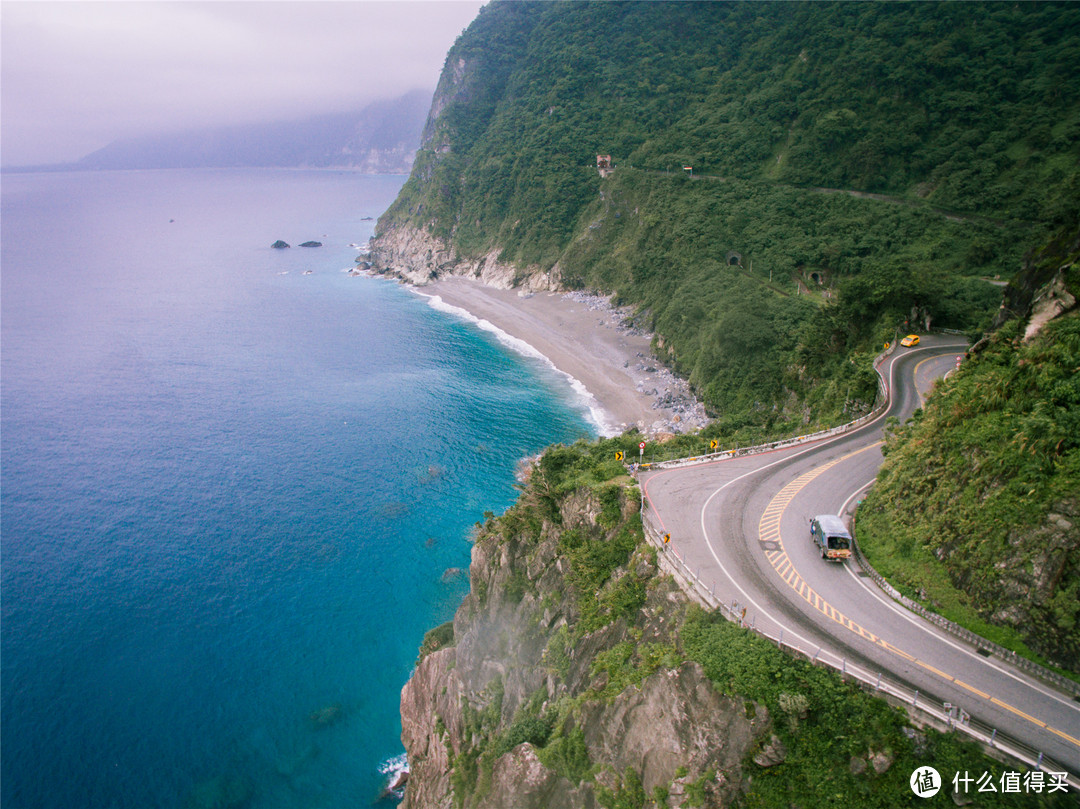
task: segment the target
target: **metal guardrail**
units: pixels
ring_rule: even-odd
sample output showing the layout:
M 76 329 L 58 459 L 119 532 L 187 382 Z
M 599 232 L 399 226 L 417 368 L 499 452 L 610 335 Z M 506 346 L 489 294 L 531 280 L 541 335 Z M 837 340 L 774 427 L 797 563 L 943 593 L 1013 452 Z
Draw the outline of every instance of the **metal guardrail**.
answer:
M 648 469 L 669 469 L 697 465 L 727 458 L 740 457 L 795 446 L 852 431 L 879 417 L 889 405 L 889 392 L 887 383 L 878 371 L 878 404 L 867 414 L 853 421 L 829 429 L 759 445 L 723 450 L 689 457 L 648 463 Z M 875 372 L 883 360 L 895 351 L 897 342 L 893 341 L 889 348 L 877 356 L 874 361 Z
M 868 691 L 882 694 L 908 709 L 909 715 L 915 710 L 923 721 L 941 728 L 960 730 L 978 742 L 1042 772 L 1067 773 L 1066 767 L 1046 757 L 1042 752 L 969 716 L 956 706 L 937 702 L 908 688 L 882 672 L 868 672 L 828 652 L 823 655 L 820 646 L 813 654 L 783 640 L 783 633 L 776 637 L 756 627 L 756 614 L 747 622 L 747 608 L 734 601 L 729 605 L 716 598 L 715 589 L 707 591 L 698 571 L 692 570 L 672 547 L 668 546 L 646 513 L 647 501 L 642 499 L 641 517 L 646 539 L 658 549 L 658 557 L 685 591 L 708 608 L 719 609 L 726 618 L 776 643 L 781 648 L 804 657 L 814 664 L 828 666 L 857 681 Z M 1074 695 L 1080 695 L 1079 684 L 1014 653 L 936 614 L 902 595 L 868 564 L 856 542 L 855 552 L 868 575 L 891 597 L 937 626 L 980 648 L 987 650 L 1032 675 L 1048 681 Z M 880 416 L 888 407 L 890 395 L 887 382 L 879 370 L 880 363 L 895 351 L 898 342 L 894 340 L 889 348 L 875 358 L 874 367 L 878 374 L 878 402 L 869 414 L 844 425 L 795 438 L 742 448 L 730 449 L 693 457 L 650 463 L 649 468 L 669 469 L 700 464 L 731 457 L 739 457 L 797 445 L 851 431 Z M 1068 774 L 1066 781 L 1075 790 L 1080 790 L 1080 775 Z
M 940 702 L 907 686 L 884 673 L 867 670 L 819 647 L 812 651 L 784 640 L 783 630 L 776 636 L 756 626 L 756 614 L 748 614 L 748 608 L 734 600 L 729 604 L 716 597 L 715 589 L 707 589 L 698 571 L 692 570 L 673 548 L 669 547 L 645 513 L 643 500 L 642 521 L 647 541 L 657 548 L 661 568 L 672 574 L 683 590 L 707 608 L 718 610 L 730 621 L 775 643 L 780 650 L 802 657 L 814 665 L 826 666 L 855 681 L 867 692 L 885 697 L 892 704 L 904 707 L 912 721 L 939 729 L 960 731 L 990 750 L 995 751 L 1031 768 L 1046 773 L 1065 774 L 1065 782 L 1074 790 L 1080 791 L 1080 775 L 1070 773 L 1067 767 L 1048 757 L 1044 753 L 969 715 L 957 706 Z
M 1052 685 L 1075 697 L 1080 697 L 1080 683 L 1064 676 L 995 643 L 951 621 L 904 596 L 871 566 L 859 549 L 856 537 L 855 552 L 861 565 L 872 579 L 893 599 L 915 613 L 958 638 L 1013 664 L 1019 669 Z M 844 425 L 791 439 L 785 439 L 760 445 L 723 451 L 701 456 L 650 463 L 649 468 L 668 469 L 694 465 L 727 458 L 740 457 L 793 446 L 838 435 L 855 429 L 878 417 L 888 406 L 890 395 L 887 383 L 879 370 L 880 364 L 895 351 L 898 343 L 894 340 L 888 349 L 875 357 L 873 365 L 878 375 L 878 403 L 870 413 Z M 962 334 L 953 330 L 937 329 L 941 332 Z
M 903 595 L 873 568 L 861 551 L 856 538 L 854 545 L 854 552 L 863 571 L 888 595 L 906 608 L 942 629 L 984 651 L 1008 662 L 1023 671 L 1051 684 L 1074 697 L 1080 697 L 1080 683 L 1057 673 L 975 633 L 926 608 L 917 602 Z

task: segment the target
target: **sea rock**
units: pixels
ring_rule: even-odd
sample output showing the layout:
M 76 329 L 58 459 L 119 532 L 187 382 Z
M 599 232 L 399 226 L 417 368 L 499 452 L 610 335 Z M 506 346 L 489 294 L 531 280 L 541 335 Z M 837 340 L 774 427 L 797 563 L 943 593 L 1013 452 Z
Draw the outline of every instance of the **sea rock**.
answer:
M 291 246 L 290 244 L 284 241 L 279 239 L 270 246 L 275 249 L 281 249 L 290 248 Z
M 316 247 L 320 247 L 324 245 L 318 241 L 305 241 L 298 246 L 302 247 L 311 248 Z
M 333 704 L 314 712 L 309 715 L 309 719 L 313 726 L 318 727 L 326 727 L 333 724 L 341 718 L 342 712 L 342 708 L 340 704 Z
M 382 791 L 380 798 L 380 802 L 388 800 L 401 800 L 405 789 L 408 783 L 410 773 L 408 769 L 401 769 L 394 774 Z

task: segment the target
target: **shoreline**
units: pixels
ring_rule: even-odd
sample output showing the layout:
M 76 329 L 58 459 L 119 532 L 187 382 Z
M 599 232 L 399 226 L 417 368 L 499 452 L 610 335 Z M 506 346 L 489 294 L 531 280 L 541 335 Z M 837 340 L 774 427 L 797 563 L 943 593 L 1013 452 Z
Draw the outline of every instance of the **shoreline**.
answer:
M 591 419 L 603 436 L 617 435 L 632 427 L 651 437 L 697 430 L 708 422 L 703 406 L 691 394 L 689 386 L 656 361 L 651 352 L 651 336 L 624 323 L 628 313 L 613 306 L 606 297 L 576 292 L 532 292 L 492 287 L 468 278 L 450 275 L 422 286 L 406 284 L 411 291 L 427 298 L 430 306 L 458 316 L 492 333 L 513 351 L 543 361 L 565 376 L 589 409 Z

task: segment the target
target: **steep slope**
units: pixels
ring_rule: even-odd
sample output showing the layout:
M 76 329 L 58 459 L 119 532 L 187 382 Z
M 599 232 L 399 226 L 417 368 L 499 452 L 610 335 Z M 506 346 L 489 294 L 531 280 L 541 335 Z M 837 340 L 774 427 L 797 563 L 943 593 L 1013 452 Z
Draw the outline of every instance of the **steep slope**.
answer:
M 899 331 L 941 325 L 977 333 L 993 320 L 1002 292 L 986 280 L 1009 276 L 1071 209 L 1080 158 L 1080 8 L 1066 4 L 956 4 L 490 3 L 449 53 L 411 176 L 376 230 L 374 265 L 418 283 L 452 272 L 502 286 L 588 288 L 614 293 L 656 331 L 656 353 L 692 381 L 717 418 L 708 436 L 743 440 L 864 413 L 877 390 L 870 358 Z M 402 701 L 403 736 L 412 768 L 405 804 L 415 807 L 903 806 L 921 802 L 907 786 L 913 769 L 930 762 L 942 772 L 1001 770 L 953 738 L 913 730 L 901 713 L 685 601 L 641 537 L 637 489 L 612 458 L 638 440 L 631 436 L 547 451 L 515 508 L 478 526 L 470 574 L 473 588 L 451 623 L 429 633 Z M 999 805 L 1053 802 L 1057 796 L 996 795 Z M 1069 584 L 1054 614 L 1068 624 Z M 1038 296 L 1033 287 L 1010 298 L 1015 308 Z M 617 168 L 597 171 L 596 157 L 611 154 Z
M 859 511 L 859 541 L 873 563 L 910 593 L 954 618 L 993 635 L 997 626 L 1013 630 L 1001 638 L 1009 645 L 1021 642 L 1056 665 L 1080 674 L 1080 309 L 1076 306 L 1080 293 L 1080 225 L 1075 218 L 1080 206 L 1078 197 L 1071 222 L 1031 259 L 1010 285 L 1002 317 L 1013 316 L 978 346 L 969 360 L 935 392 L 918 418 L 894 434 L 877 484 Z
M 451 622 L 428 633 L 416 669 L 401 696 L 403 735 L 411 770 L 403 806 L 538 809 L 573 807 L 644 808 L 749 806 L 894 807 L 922 805 L 907 783 L 914 769 L 930 763 L 941 771 L 991 772 L 996 782 L 1004 768 L 956 737 L 910 727 L 904 714 L 829 671 L 786 656 L 771 643 L 689 603 L 662 567 L 660 555 L 643 541 L 639 490 L 612 456 L 634 444 L 632 435 L 595 444 L 550 448 L 537 465 L 518 503 L 503 516 L 478 524 L 470 569 L 471 590 Z M 999 806 L 1054 805 L 1055 796 L 997 795 Z
M 486 6 L 448 55 L 412 175 L 379 225 L 373 246 L 376 265 L 420 282 L 445 271 L 478 276 L 501 285 L 595 288 L 638 306 L 663 343 L 660 356 L 690 378 L 715 416 L 778 430 L 840 419 L 867 409 L 875 391 L 868 360 L 877 346 L 915 321 L 968 330 L 987 325 L 998 291 L 979 277 L 1009 276 L 1052 217 L 1053 199 L 1080 166 L 1080 8 L 1069 4 L 625 4 L 494 3 Z M 597 172 L 598 154 L 612 155 L 615 172 Z

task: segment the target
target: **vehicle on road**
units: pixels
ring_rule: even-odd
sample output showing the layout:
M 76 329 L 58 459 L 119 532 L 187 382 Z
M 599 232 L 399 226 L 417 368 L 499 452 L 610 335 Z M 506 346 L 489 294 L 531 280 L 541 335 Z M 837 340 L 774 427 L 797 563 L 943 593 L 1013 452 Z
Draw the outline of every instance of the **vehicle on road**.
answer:
M 900 344 L 904 347 L 913 347 L 918 345 L 920 341 L 920 337 L 915 334 L 911 334 L 901 339 Z
M 834 561 L 841 561 L 851 556 L 852 538 L 840 517 L 835 515 L 819 515 L 811 518 L 811 539 L 819 548 L 823 559 Z

